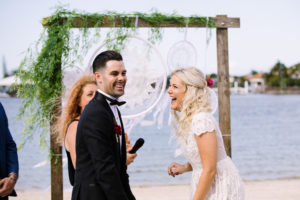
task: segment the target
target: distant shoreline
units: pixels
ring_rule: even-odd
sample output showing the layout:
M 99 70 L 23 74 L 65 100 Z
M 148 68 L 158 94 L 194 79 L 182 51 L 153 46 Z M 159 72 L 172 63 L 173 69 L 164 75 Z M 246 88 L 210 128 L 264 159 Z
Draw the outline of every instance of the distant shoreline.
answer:
M 277 88 L 266 88 L 265 91 L 266 94 L 300 94 L 300 88 L 298 87 L 291 87 L 283 88 L 279 88 L 275 87 Z

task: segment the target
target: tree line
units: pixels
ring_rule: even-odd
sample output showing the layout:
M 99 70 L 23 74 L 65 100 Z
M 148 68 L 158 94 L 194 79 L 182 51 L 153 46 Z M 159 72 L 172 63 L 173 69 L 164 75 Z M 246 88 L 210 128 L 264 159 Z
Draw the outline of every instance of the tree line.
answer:
M 264 73 L 264 77 L 266 81 L 267 86 L 270 87 L 280 87 L 282 88 L 287 87 L 300 86 L 300 63 L 293 65 L 294 66 L 287 67 L 282 63 L 279 61 L 271 68 L 270 72 L 266 73 Z

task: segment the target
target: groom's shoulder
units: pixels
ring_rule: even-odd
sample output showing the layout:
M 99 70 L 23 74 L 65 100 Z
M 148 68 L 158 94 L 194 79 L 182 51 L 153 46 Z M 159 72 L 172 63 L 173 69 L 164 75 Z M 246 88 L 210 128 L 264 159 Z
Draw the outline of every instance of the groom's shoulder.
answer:
M 86 105 L 86 106 L 82 113 L 81 118 L 84 117 L 84 118 L 95 117 L 101 117 L 101 118 L 106 116 L 109 117 L 109 109 L 108 111 L 107 106 L 104 105 L 105 102 L 100 101 L 94 98 Z
M 105 112 L 103 113 L 107 112 L 107 110 L 105 106 L 104 107 L 103 103 L 98 101 L 97 99 L 93 98 L 86 106 L 83 112 L 90 113 L 90 114 L 94 113 Z

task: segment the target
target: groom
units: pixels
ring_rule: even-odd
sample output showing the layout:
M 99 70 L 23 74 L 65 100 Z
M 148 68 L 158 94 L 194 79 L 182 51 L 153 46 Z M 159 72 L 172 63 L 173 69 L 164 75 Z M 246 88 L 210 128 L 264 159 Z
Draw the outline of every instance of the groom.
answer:
M 97 82 L 98 89 L 95 96 L 85 108 L 80 118 L 77 131 L 76 144 L 76 153 L 77 157 L 76 162 L 75 182 L 72 194 L 72 200 L 135 200 L 130 188 L 126 164 L 126 145 L 122 120 L 118 107 L 126 102 L 119 102 L 118 98 L 123 95 L 127 79 L 126 74 L 126 70 L 120 54 L 114 51 L 106 51 L 99 54 L 95 59 L 93 63 L 93 72 Z

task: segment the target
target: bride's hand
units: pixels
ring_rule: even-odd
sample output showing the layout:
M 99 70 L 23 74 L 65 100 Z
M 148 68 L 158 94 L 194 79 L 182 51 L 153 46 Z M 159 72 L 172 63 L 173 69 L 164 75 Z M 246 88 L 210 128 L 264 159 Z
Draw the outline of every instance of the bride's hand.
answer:
M 186 171 L 185 166 L 186 165 L 182 165 L 174 162 L 170 164 L 168 168 L 168 174 L 174 177 L 177 175 L 184 173 Z

